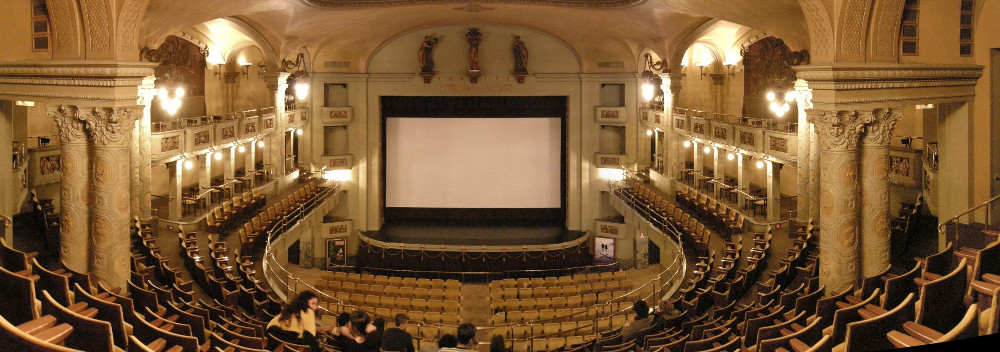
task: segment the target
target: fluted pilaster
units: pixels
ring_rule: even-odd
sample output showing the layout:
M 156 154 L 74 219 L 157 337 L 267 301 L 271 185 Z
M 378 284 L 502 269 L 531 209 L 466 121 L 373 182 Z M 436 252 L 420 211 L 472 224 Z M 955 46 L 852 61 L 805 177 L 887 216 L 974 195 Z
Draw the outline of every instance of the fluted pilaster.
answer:
M 832 111 L 812 110 L 808 112 L 810 121 L 815 124 L 821 156 L 819 168 L 822 175 L 820 182 L 820 229 L 820 276 L 821 284 L 825 284 L 828 292 L 840 292 L 853 286 L 859 278 L 858 256 L 859 178 L 859 155 L 858 148 L 859 138 L 866 122 L 871 120 L 870 113 L 851 111 Z
M 70 269 L 80 272 L 90 272 L 90 246 L 88 225 L 90 221 L 90 187 L 88 183 L 90 159 L 84 119 L 77 106 L 67 105 L 47 107 L 47 115 L 54 119 L 59 130 L 61 146 L 61 170 L 60 225 L 60 254 L 62 262 Z
M 93 203 L 91 210 L 92 244 L 93 251 L 92 271 L 96 278 L 113 288 L 125 286 L 130 274 L 128 258 L 130 257 L 129 244 L 130 176 L 122 170 L 129 170 L 129 150 L 136 120 L 142 118 L 143 106 L 119 108 L 101 107 L 89 109 L 86 116 L 87 128 L 93 141 L 93 175 L 92 179 Z
M 889 140 L 896 123 L 901 116 L 900 110 L 877 109 L 872 112 L 872 121 L 865 126 L 865 133 L 862 139 L 861 160 L 861 232 L 860 248 L 862 273 L 865 278 L 880 274 L 890 265 L 889 180 Z
M 148 77 L 139 89 L 140 99 L 139 103 L 143 108 L 141 118 L 137 119 L 133 131 L 130 151 L 131 183 L 132 215 L 142 219 L 149 219 L 151 215 L 151 177 L 150 156 L 151 144 L 150 140 L 151 134 L 151 122 L 150 105 L 155 93 L 153 82 L 153 77 Z

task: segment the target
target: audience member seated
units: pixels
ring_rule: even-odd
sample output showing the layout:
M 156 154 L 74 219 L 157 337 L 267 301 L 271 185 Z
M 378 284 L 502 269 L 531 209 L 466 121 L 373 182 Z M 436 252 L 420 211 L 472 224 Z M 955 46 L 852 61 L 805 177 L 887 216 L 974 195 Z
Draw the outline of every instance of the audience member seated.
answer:
M 317 331 L 332 331 L 335 327 L 317 327 L 315 312 L 318 307 L 318 297 L 310 291 L 306 291 L 299 294 L 295 299 L 287 305 L 281 313 L 273 318 L 267 325 L 268 334 L 284 341 L 302 345 L 309 345 L 313 351 L 321 351 L 316 337 Z M 277 347 L 278 341 L 270 341 L 269 348 L 273 349 Z
M 638 333 L 647 331 L 650 326 L 652 326 L 654 319 L 650 314 L 648 306 L 644 301 L 638 300 L 633 305 L 633 311 L 637 314 L 633 321 L 627 321 L 622 330 L 622 343 L 626 343 L 635 340 L 640 341 L 644 341 L 644 336 L 636 336 Z
M 383 338 L 381 349 L 383 351 L 406 352 L 414 352 L 413 338 L 411 334 L 407 333 L 405 330 L 409 323 L 409 317 L 404 314 L 397 314 L 394 319 L 396 327 L 386 329 Z
M 458 326 L 456 337 L 457 341 L 457 345 L 454 347 L 443 347 L 439 349 L 439 352 L 466 352 L 470 350 L 475 350 L 478 343 L 475 336 L 476 334 L 476 326 L 470 323 L 464 323 Z

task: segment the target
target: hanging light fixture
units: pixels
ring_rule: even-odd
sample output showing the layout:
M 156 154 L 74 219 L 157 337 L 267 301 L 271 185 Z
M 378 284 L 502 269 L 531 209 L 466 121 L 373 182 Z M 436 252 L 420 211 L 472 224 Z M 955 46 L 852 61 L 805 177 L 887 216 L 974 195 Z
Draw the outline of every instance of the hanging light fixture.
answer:
M 642 73 L 643 84 L 641 87 L 641 93 L 644 100 L 648 102 L 658 95 L 657 92 L 658 88 L 662 81 L 657 75 L 652 72 L 652 70 L 662 71 L 665 67 L 665 62 L 661 60 L 659 61 L 653 61 L 652 56 L 649 52 L 644 55 L 644 69 Z
M 308 82 L 309 76 L 304 66 L 304 62 L 305 58 L 304 53 L 299 53 L 294 61 L 283 59 L 281 63 L 281 68 L 286 72 L 293 72 L 289 78 L 289 82 L 294 90 L 295 95 L 297 99 L 302 100 L 306 99 L 308 97 L 309 89 L 310 88 Z
M 766 99 L 770 102 L 769 107 L 772 112 L 774 112 L 777 117 L 781 117 L 791 109 L 789 103 L 793 102 L 796 98 L 796 93 L 793 91 L 785 92 L 782 99 L 778 99 L 778 94 L 773 91 L 769 91 L 766 95 Z
M 162 107 L 168 114 L 173 115 L 177 113 L 182 103 L 181 98 L 185 95 L 185 91 L 182 87 L 175 88 L 172 93 L 165 88 L 160 87 L 157 92 L 157 97 Z

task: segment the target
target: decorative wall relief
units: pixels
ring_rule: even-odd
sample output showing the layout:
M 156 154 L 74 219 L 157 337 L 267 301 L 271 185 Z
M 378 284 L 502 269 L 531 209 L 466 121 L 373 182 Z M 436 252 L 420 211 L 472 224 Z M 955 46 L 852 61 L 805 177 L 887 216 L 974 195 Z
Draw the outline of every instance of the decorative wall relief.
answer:
M 612 110 L 602 110 L 600 116 L 601 119 L 608 120 L 617 120 L 619 117 L 618 111 Z
M 716 138 L 723 139 L 727 139 L 728 135 L 728 128 L 722 127 L 715 127 L 714 130 L 714 137 Z
M 167 37 L 161 45 L 156 49 L 145 47 L 140 50 L 140 60 L 159 63 L 154 72 L 158 86 L 162 83 L 172 86 L 184 86 L 188 96 L 204 96 L 206 61 L 208 51 L 191 42 L 179 37 L 171 35 Z
M 911 163 L 910 159 L 902 157 L 894 156 L 890 156 L 890 172 L 895 175 L 906 177 L 910 176 Z
M 350 166 L 350 160 L 347 158 L 335 158 L 330 160 L 328 164 L 330 167 L 337 168 L 349 168 Z
M 295 113 L 287 113 L 287 123 L 289 124 L 293 124 L 295 123 L 296 115 Z
M 202 131 L 194 134 L 194 144 L 197 145 L 205 144 L 209 142 L 210 140 L 210 132 L 208 131 Z
M 515 36 L 512 48 L 514 60 L 514 66 L 513 75 L 515 76 L 518 83 L 523 83 L 525 78 L 528 74 L 527 66 L 528 64 L 528 52 L 526 47 L 520 36 Z
M 477 83 L 478 79 L 481 75 L 479 63 L 479 46 L 482 41 L 483 34 L 476 28 L 469 28 L 469 29 L 465 37 L 466 41 L 470 44 L 469 55 L 469 60 L 470 66 L 468 73 L 471 83 Z
M 179 140 L 179 136 L 172 136 L 160 139 L 161 145 L 160 151 L 163 152 L 179 149 L 180 145 Z
M 246 122 L 244 128 L 244 134 L 252 134 L 257 132 L 257 126 L 256 122 Z
M 440 40 L 434 36 L 425 36 L 425 37 L 418 51 L 418 60 L 421 70 L 420 75 L 423 79 L 425 84 L 429 84 L 435 74 L 432 53 L 433 49 Z
M 757 117 L 768 116 L 768 103 L 764 97 L 767 91 L 789 91 L 793 88 L 796 77 L 795 71 L 790 67 L 809 63 L 809 53 L 805 50 L 794 52 L 790 50 L 783 40 L 770 36 L 760 40 L 741 50 L 744 68 L 744 97 L 743 116 Z
M 782 138 L 770 137 L 770 150 L 787 153 L 788 151 L 788 139 Z
M 602 233 L 617 235 L 619 233 L 618 228 L 617 226 L 613 226 L 605 225 L 602 224 L 600 227 L 601 234 Z
M 627 122 L 626 117 L 626 107 L 595 107 L 595 119 L 600 124 L 623 124 Z
M 703 123 L 693 123 L 692 126 L 692 132 L 695 133 L 700 134 L 704 134 L 705 124 Z
M 61 164 L 60 155 L 53 155 L 49 156 L 39 157 L 39 175 L 46 175 L 61 171 Z
M 221 134 L 223 139 L 226 139 L 235 137 L 235 126 L 228 126 L 221 129 Z
M 619 157 L 600 157 L 599 162 L 599 164 L 604 165 L 620 165 L 621 163 L 621 158 Z
M 739 142 L 742 144 L 750 145 L 751 146 L 755 146 L 755 134 L 750 132 L 740 131 L 739 132 Z
M 266 118 L 268 119 L 264 119 L 263 122 L 264 129 L 269 129 L 274 128 L 274 118 Z
M 685 129 L 685 121 L 680 119 L 676 119 L 675 122 L 675 128 L 677 129 L 681 129 L 681 130 Z

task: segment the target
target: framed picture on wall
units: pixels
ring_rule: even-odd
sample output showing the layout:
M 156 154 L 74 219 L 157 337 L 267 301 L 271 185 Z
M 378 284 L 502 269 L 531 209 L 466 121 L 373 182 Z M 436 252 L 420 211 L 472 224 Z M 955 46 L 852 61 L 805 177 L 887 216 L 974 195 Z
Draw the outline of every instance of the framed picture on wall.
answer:
M 615 242 L 614 238 L 595 237 L 594 254 L 594 258 L 595 264 L 609 264 L 615 262 L 614 248 Z
M 346 247 L 346 239 L 340 238 L 334 239 L 326 239 L 326 247 L 327 269 L 329 270 L 339 266 L 346 266 L 347 262 Z

